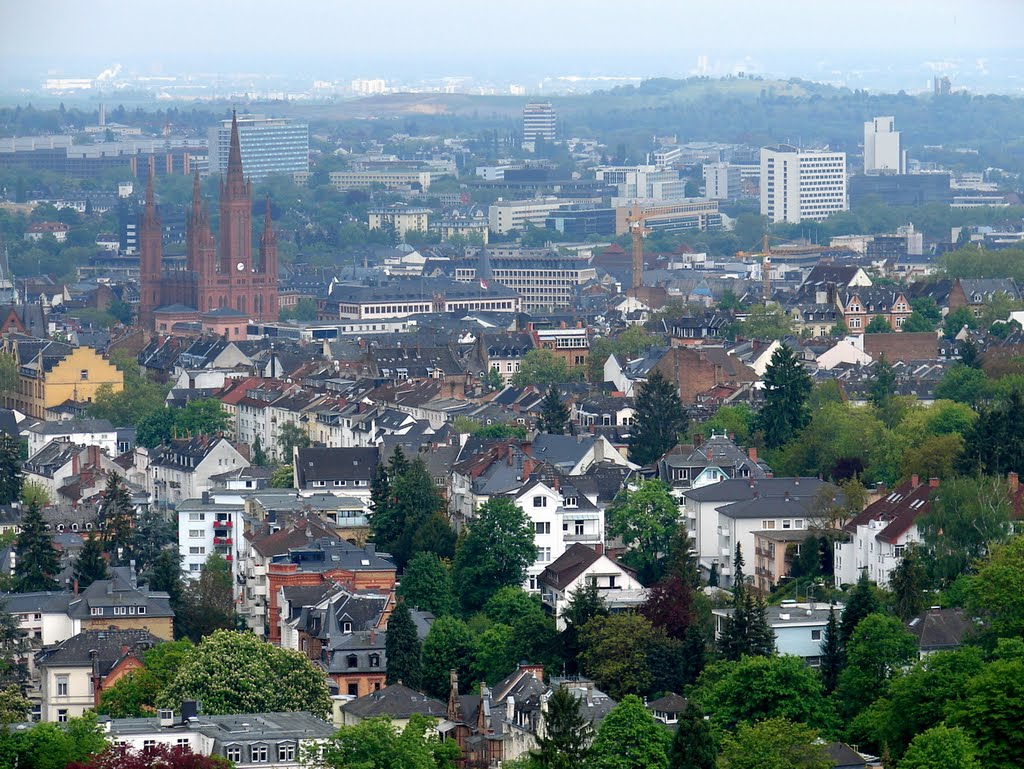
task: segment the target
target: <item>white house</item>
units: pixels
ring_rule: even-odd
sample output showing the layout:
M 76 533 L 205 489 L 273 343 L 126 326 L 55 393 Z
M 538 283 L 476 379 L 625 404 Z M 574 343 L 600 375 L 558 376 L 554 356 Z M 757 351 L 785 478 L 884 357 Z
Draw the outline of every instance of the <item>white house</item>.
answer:
M 201 436 L 196 438 L 172 440 L 170 444 L 150 451 L 140 447 L 136 448 L 136 467 L 144 472 L 144 483 L 155 504 L 173 507 L 185 500 L 200 497 L 204 491 L 210 491 L 215 485 L 210 477 L 241 467 L 248 467 L 251 463 L 226 438 L 219 436 Z
M 28 443 L 28 455 L 31 457 L 52 441 L 57 441 L 88 446 L 96 446 L 110 457 L 117 456 L 117 431 L 110 421 L 105 419 L 79 419 L 81 420 L 49 421 L 36 423 L 27 429 Z
M 863 351 L 863 335 L 860 336 L 848 337 L 838 342 L 832 347 L 819 355 L 816 360 L 818 368 L 822 370 L 831 370 L 841 364 L 845 364 L 862 366 L 872 364 L 872 357 Z
M 587 584 L 594 584 L 609 610 L 618 611 L 635 608 L 646 600 L 646 590 L 631 572 L 604 554 L 602 545 L 590 546 L 580 543 L 574 543 L 556 560 L 547 566 L 538 577 L 538 583 L 543 603 L 553 611 L 558 629 L 562 631 L 565 627 L 562 615 L 574 593 Z
M 205 491 L 199 498 L 190 498 L 178 503 L 176 510 L 178 522 L 178 543 L 184 577 L 198 580 L 203 566 L 212 553 L 218 553 L 231 564 L 233 573 L 238 571 L 238 551 L 243 523 L 244 504 L 227 503 Z

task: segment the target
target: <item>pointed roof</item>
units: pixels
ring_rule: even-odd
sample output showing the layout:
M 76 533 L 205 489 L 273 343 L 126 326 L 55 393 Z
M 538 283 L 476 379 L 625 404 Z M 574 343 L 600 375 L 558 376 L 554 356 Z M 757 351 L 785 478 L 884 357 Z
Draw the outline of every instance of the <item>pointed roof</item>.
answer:
M 145 224 L 152 226 L 157 224 L 158 220 L 155 203 L 154 184 L 154 175 L 152 170 L 148 176 L 145 196 L 144 219 Z
M 227 172 L 229 179 L 235 171 L 240 177 L 242 173 L 242 161 L 240 147 L 240 141 L 237 117 L 237 113 L 233 109 L 232 118 L 229 153 Z
M 478 254 L 478 263 L 476 273 L 476 277 L 480 280 L 489 281 L 493 279 L 493 273 L 488 252 L 486 246 L 482 246 Z

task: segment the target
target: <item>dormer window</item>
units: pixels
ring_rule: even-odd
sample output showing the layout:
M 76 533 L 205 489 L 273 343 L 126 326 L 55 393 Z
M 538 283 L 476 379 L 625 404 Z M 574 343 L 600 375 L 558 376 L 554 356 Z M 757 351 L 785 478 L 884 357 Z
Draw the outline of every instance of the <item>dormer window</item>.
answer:
M 349 669 L 356 668 L 358 665 L 358 660 L 357 655 L 351 654 L 346 657 L 346 664 Z
M 369 666 L 372 668 L 379 668 L 381 659 L 379 655 L 375 654 L 371 654 L 369 657 Z
M 352 622 L 344 622 L 342 626 L 343 633 L 347 634 L 352 632 Z

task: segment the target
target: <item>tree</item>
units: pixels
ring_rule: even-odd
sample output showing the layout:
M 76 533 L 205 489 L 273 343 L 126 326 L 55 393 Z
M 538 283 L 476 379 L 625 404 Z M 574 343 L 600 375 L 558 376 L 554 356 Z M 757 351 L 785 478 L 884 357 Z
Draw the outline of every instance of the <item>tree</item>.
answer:
M 990 386 L 988 378 L 984 372 L 978 369 L 958 364 L 947 370 L 940 381 L 935 385 L 935 397 L 973 406 L 979 403 L 988 393 Z
M 475 519 L 469 524 L 468 533 L 459 546 L 455 559 L 453 575 L 463 609 L 470 613 L 482 607 L 495 592 L 505 586 L 521 585 L 525 578 L 527 568 L 536 558 L 533 526 L 528 516 L 512 499 L 494 496 L 479 508 Z
M 720 649 L 726 659 L 737 660 L 746 655 L 759 655 L 766 656 L 774 654 L 774 634 L 767 622 L 766 609 L 763 602 L 753 596 L 748 589 L 743 569 L 744 563 L 741 547 L 737 542 L 734 557 L 733 593 L 733 611 L 726 621 L 719 642 Z
M 669 573 L 649 589 L 646 600 L 640 609 L 640 613 L 650 621 L 654 627 L 662 629 L 669 637 L 679 640 L 685 639 L 688 630 L 693 620 L 693 587 L 677 573 Z
M 148 448 L 154 448 L 167 443 L 174 437 L 175 421 L 175 413 L 166 407 L 162 407 L 158 410 L 155 410 L 142 418 L 137 422 L 136 439 L 139 444 Z
M 413 689 L 419 688 L 422 673 L 421 664 L 421 647 L 410 609 L 406 601 L 399 601 L 388 621 L 386 638 L 387 676 L 386 683 L 391 684 L 401 682 Z
M 177 550 L 177 526 L 160 510 L 154 506 L 148 506 L 138 517 L 133 540 L 132 549 L 136 562 L 136 568 L 141 574 L 151 570 L 163 551 L 171 545 Z
M 903 557 L 890 574 L 890 586 L 893 596 L 893 610 L 903 621 L 908 621 L 919 614 L 924 607 L 924 599 L 927 586 L 927 572 L 918 548 L 910 545 L 906 550 Z
M 843 657 L 841 648 L 839 644 L 839 630 L 834 605 L 831 605 L 828 619 L 821 643 L 820 650 L 821 657 L 819 671 L 821 676 L 823 689 L 825 694 L 831 694 L 838 682 L 838 677 L 841 671 L 843 663 Z
M 938 766 L 947 769 L 982 769 L 982 765 L 976 757 L 976 749 L 973 742 L 963 730 L 956 727 L 951 728 L 939 725 L 915 737 L 899 765 L 901 769 L 933 769 Z
M 649 694 L 653 678 L 647 655 L 658 633 L 647 619 L 638 614 L 614 614 L 605 616 L 597 616 L 586 623 L 580 630 L 581 660 L 583 672 L 594 680 L 602 691 L 606 692 L 614 699 L 620 699 L 628 694 Z
M 74 577 L 79 588 L 84 589 L 95 581 L 109 578 L 107 563 L 103 555 L 103 549 L 99 538 L 94 535 L 90 534 L 86 538 L 75 564 Z
M 407 465 L 403 455 L 396 450 L 396 457 L 401 457 L 401 464 L 394 464 L 388 473 L 391 485 L 391 495 L 387 508 L 375 513 L 371 521 L 374 538 L 393 555 L 400 570 L 417 551 L 428 548 L 440 557 L 449 557 L 453 553 L 455 536 L 444 514 L 445 506 L 444 499 L 421 459 L 417 458 Z
M 217 630 L 202 641 L 181 665 L 171 684 L 161 694 L 157 704 L 161 707 L 177 707 L 184 699 L 200 700 L 207 715 L 221 714 L 308 711 L 322 718 L 330 712 L 331 704 L 324 674 L 300 653 L 271 645 L 251 634 Z
M 19 444 L 15 437 L 6 432 L 0 432 L 0 505 L 8 505 L 19 500 L 22 492 L 23 479 Z M 8 359 L 6 355 L 0 353 L 0 360 Z
M 849 719 L 866 709 L 885 689 L 889 680 L 903 667 L 916 657 L 918 650 L 916 638 L 906 631 L 898 619 L 878 613 L 867 615 L 858 625 L 846 645 L 846 663 L 839 677 L 836 693 L 836 698 L 841 715 Z
M 1018 390 L 1013 390 L 1008 397 L 982 410 L 974 424 L 965 435 L 965 446 L 959 468 L 964 472 L 1004 476 L 1009 472 L 1024 469 L 1024 395 Z
M 38 505 L 30 504 L 22 519 L 20 532 L 15 545 L 15 592 L 30 592 L 60 589 L 55 577 L 61 570 L 58 554 L 53 545 L 53 536 L 48 532 Z
M 679 524 L 679 508 L 667 485 L 659 479 L 644 479 L 634 488 L 625 488 L 619 492 L 605 513 L 608 536 L 620 537 L 629 550 L 624 557 L 627 563 L 641 572 L 641 582 L 659 578 L 662 562 L 669 552 L 671 540 Z
M 210 553 L 198 579 L 191 581 L 184 591 L 175 629 L 178 637 L 187 637 L 195 643 L 199 643 L 202 638 L 220 629 L 226 630 L 235 628 L 235 619 L 231 565 L 219 553 Z
M 353 725 L 344 725 L 322 746 L 322 757 L 316 765 L 330 769 L 452 769 L 460 756 L 460 750 L 453 740 L 439 740 L 436 729 L 437 720 L 418 714 L 413 714 L 401 730 L 387 718 L 370 718 Z
M 593 744 L 589 766 L 595 769 L 668 769 L 669 732 L 657 724 L 638 696 L 628 695 L 605 717 L 597 731 Z
M 177 548 L 169 548 L 161 551 L 144 576 L 147 580 L 149 589 L 155 591 L 166 592 L 170 599 L 171 606 L 177 614 L 180 610 L 180 606 L 183 590 L 181 568 L 181 555 Z
M 851 591 L 841 616 L 839 632 L 839 647 L 845 652 L 849 641 L 858 624 L 867 616 L 879 610 L 879 603 L 868 579 L 866 570 L 862 570 L 854 587 Z
M 310 444 L 310 439 L 308 434 L 298 425 L 293 422 L 286 422 L 278 427 L 278 447 L 280 451 L 280 459 L 285 463 L 291 463 L 293 455 L 293 448 L 307 448 Z
M 888 412 L 895 392 L 896 376 L 893 368 L 883 352 L 873 366 L 868 391 L 868 401 L 884 415 Z M 889 421 L 883 416 L 884 421 Z
M 699 678 L 690 698 L 702 705 L 711 716 L 712 723 L 719 729 L 731 730 L 743 723 L 752 723 L 768 718 L 783 718 L 823 728 L 831 726 L 832 716 L 830 704 L 825 698 L 818 675 L 805 665 L 802 658 L 788 655 L 772 657 L 745 657 L 735 662 L 721 661 L 708 666 Z
M 639 388 L 635 402 L 634 421 L 630 434 L 629 456 L 631 461 L 644 466 L 651 464 L 677 444 L 680 434 L 686 431 L 688 419 L 681 403 L 677 388 L 659 371 L 655 371 Z
M 981 354 L 972 338 L 968 337 L 960 343 L 960 362 L 962 365 L 975 370 L 982 368 L 982 363 Z
M 270 484 L 272 488 L 294 488 L 294 467 L 290 464 L 285 464 L 275 469 L 272 474 Z
M 543 716 L 543 729 L 538 736 L 536 748 L 530 752 L 531 764 L 539 769 L 571 769 L 585 765 L 590 753 L 590 746 L 594 736 L 594 730 L 591 724 L 580 712 L 580 701 L 567 687 L 558 687 L 547 700 L 547 708 Z
M 178 437 L 210 435 L 226 432 L 229 428 L 229 417 L 227 413 L 222 407 L 220 401 L 212 398 L 190 401 L 176 413 L 174 427 Z
M 29 681 L 29 670 L 25 661 L 32 650 L 27 634 L 21 627 L 20 621 L 9 612 L 5 601 L 0 598 L 0 688 L 14 687 L 20 693 Z
M 968 606 L 976 615 L 985 619 L 983 637 L 989 646 L 994 646 L 994 639 L 1019 637 L 1024 636 L 1024 536 L 1016 536 L 1004 544 L 993 546 L 990 553 L 978 563 L 977 572 L 971 582 Z
M 757 427 L 764 433 L 766 447 L 778 448 L 788 441 L 808 423 L 807 401 L 811 391 L 811 381 L 794 352 L 787 345 L 782 345 L 774 352 L 764 377 L 765 403 L 760 412 Z
M 166 743 L 158 743 L 142 749 L 135 749 L 125 744 L 108 746 L 102 752 L 86 761 L 72 762 L 66 769 L 150 769 L 155 766 L 164 769 L 230 769 L 232 763 L 220 756 L 194 753 L 188 745 L 178 745 L 172 746 Z
M 0 728 L 6 729 L 9 725 L 22 722 L 28 718 L 32 705 L 22 692 L 21 687 L 14 685 L 0 686 Z M 0 759 L 3 755 L 1 742 L 0 743 Z
M 185 639 L 177 641 L 166 641 L 146 650 L 143 656 L 144 667 L 133 670 L 102 691 L 97 712 L 116 718 L 147 717 L 156 712 L 157 702 L 163 690 L 169 686 L 195 647 L 190 641 Z
M 261 437 L 257 435 L 252 446 L 252 463 L 254 466 L 261 467 L 267 465 L 267 458 L 263 449 Z
M 865 333 L 871 334 L 888 333 L 893 333 L 893 328 L 887 319 L 882 315 L 874 315 L 865 328 Z
M 117 474 L 111 473 L 108 477 L 101 504 L 98 513 L 103 549 L 110 557 L 111 564 L 116 566 L 125 565 L 134 557 L 133 548 L 135 537 L 135 510 L 128 491 Z
M 726 736 L 723 742 L 722 756 L 718 765 L 720 769 L 829 769 L 835 764 L 829 757 L 824 743 L 818 739 L 818 731 L 782 718 L 770 718 L 755 724 L 742 724 L 734 734 Z
M 971 311 L 965 307 L 961 307 L 951 311 L 947 314 L 943 323 L 944 335 L 948 337 L 955 337 L 964 327 L 973 328 L 976 326 L 976 319 Z
M 403 573 L 397 589 L 397 596 L 406 601 L 413 607 L 430 612 L 437 618 L 452 613 L 454 604 L 451 567 L 448 562 L 442 560 L 431 552 L 419 552 L 410 559 Z
M 548 389 L 541 403 L 541 416 L 538 422 L 538 430 L 544 433 L 561 435 L 565 433 L 569 418 L 569 408 L 561 402 L 557 388 L 552 384 Z
M 933 331 L 936 323 L 921 313 L 914 311 L 905 321 L 902 327 L 902 332 L 907 333 Z
M 62 769 L 77 762 L 85 761 L 104 750 L 109 745 L 98 727 L 95 715 L 87 711 L 82 717 L 69 719 L 65 724 L 49 723 L 40 723 L 25 731 L 15 735 L 12 743 L 8 743 L 13 757 L 9 766 L 32 769 Z M 0 751 L 5 747 L 0 740 Z
M 963 699 L 950 705 L 947 725 L 961 727 L 973 741 L 977 748 L 977 757 L 986 769 L 1010 769 L 1020 766 L 1020 758 L 1024 753 L 1024 734 L 1019 727 L 1024 715 L 1024 660 L 1018 659 L 997 659 L 968 681 Z
M 425 692 L 446 701 L 450 688 L 450 671 L 455 671 L 458 681 L 466 682 L 470 680 L 473 667 L 473 640 L 469 630 L 464 622 L 454 617 L 439 617 L 433 624 L 423 644 L 422 653 L 422 685 Z
M 943 585 L 947 585 L 960 575 L 966 573 L 974 562 L 986 556 L 993 544 L 1005 542 L 1011 533 L 1010 517 L 1013 511 L 1009 487 L 1004 479 L 981 476 L 951 478 L 940 485 L 932 494 L 931 507 L 918 523 L 932 576 Z
M 575 674 L 579 672 L 578 668 L 582 653 L 581 631 L 592 618 L 608 616 L 608 611 L 595 583 L 588 583 L 578 587 L 570 594 L 568 602 L 560 617 L 566 625 L 561 634 L 562 651 L 568 674 Z
M 767 305 L 757 304 L 751 307 L 746 318 L 737 325 L 737 334 L 747 339 L 779 340 L 793 334 L 793 321 L 783 308 L 773 302 Z
M 688 703 L 686 708 L 679 716 L 677 728 L 669 752 L 669 769 L 715 769 L 718 751 L 714 734 L 712 730 L 710 720 L 705 718 L 703 709 L 696 703 Z
M 519 371 L 512 377 L 512 385 L 519 387 L 530 385 L 541 388 L 580 380 L 582 372 L 578 369 L 570 370 L 564 358 L 560 357 L 549 349 L 535 348 L 530 350 L 523 356 Z

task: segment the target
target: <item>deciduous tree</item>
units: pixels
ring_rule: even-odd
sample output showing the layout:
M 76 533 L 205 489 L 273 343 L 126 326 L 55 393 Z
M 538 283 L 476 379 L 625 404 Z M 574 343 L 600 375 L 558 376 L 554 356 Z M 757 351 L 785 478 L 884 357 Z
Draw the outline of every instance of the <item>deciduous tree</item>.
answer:
M 595 769 L 668 769 L 669 733 L 655 722 L 639 697 L 629 694 L 605 717 L 597 731 L 592 748 L 590 765 Z
M 536 558 L 533 527 L 528 516 L 512 499 L 495 496 L 478 508 L 476 517 L 469 525 L 468 533 L 459 546 L 455 559 L 453 575 L 463 609 L 469 613 L 482 607 L 491 596 L 502 587 L 521 585 L 525 578 L 527 568 Z
M 846 645 L 846 663 L 839 677 L 836 693 L 836 698 L 840 714 L 849 720 L 868 707 L 885 690 L 889 680 L 916 656 L 918 649 L 916 639 L 905 630 L 898 619 L 878 613 L 867 615 L 857 626 Z
M 458 745 L 452 740 L 438 740 L 436 729 L 436 720 L 414 713 L 403 728 L 399 729 L 387 718 L 371 718 L 354 725 L 343 725 L 323 746 L 322 757 L 317 764 L 325 769 L 421 769 L 453 769 L 460 755 Z
M 437 617 L 448 615 L 452 612 L 454 602 L 451 569 L 450 564 L 429 552 L 419 552 L 410 559 L 403 573 L 397 589 L 398 597 L 404 599 L 413 607 L 431 612 Z
M 916 736 L 900 763 L 900 769 L 933 769 L 938 766 L 947 769 L 982 769 L 982 765 L 977 758 L 975 745 L 969 736 L 961 729 L 955 727 L 951 728 L 939 725 Z
M 679 509 L 666 484 L 657 479 L 642 480 L 636 488 L 626 488 L 621 491 L 606 511 L 606 525 L 610 536 L 621 538 L 629 550 L 624 557 L 628 564 L 641 571 L 641 581 L 657 580 L 661 572 L 663 560 L 669 551 L 671 540 L 679 521 Z
M 158 743 L 140 750 L 124 744 L 107 746 L 102 752 L 88 760 L 69 764 L 67 769 L 151 769 L 156 766 L 165 769 L 230 769 L 232 763 L 220 756 L 197 754 L 187 745 L 171 745 L 164 743 Z
M 818 731 L 782 718 L 770 718 L 755 724 L 741 724 L 733 735 L 727 735 L 723 743 L 721 760 L 718 765 L 720 769 L 829 769 L 835 765 L 827 754 L 825 744 L 818 739 Z
M 236 627 L 233 597 L 233 581 L 230 564 L 219 554 L 211 553 L 203 566 L 199 579 L 191 581 L 184 590 L 180 610 L 177 617 L 175 630 L 178 637 L 187 637 L 195 643 L 217 630 L 228 630 Z
M 426 692 L 443 700 L 447 699 L 450 687 L 449 675 L 451 671 L 455 670 L 461 686 L 470 680 L 473 667 L 473 638 L 464 622 L 454 617 L 439 617 L 433 624 L 423 644 L 422 655 L 423 687 Z

